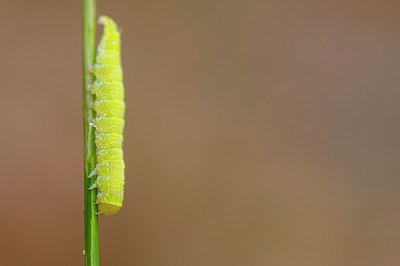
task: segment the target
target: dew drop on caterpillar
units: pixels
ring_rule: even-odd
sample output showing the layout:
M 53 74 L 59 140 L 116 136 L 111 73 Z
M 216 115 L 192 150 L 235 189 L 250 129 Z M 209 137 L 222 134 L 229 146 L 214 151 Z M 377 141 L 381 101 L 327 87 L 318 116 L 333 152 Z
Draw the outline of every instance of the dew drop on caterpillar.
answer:
M 95 170 L 88 176 L 91 177 L 97 175 L 96 181 L 90 189 L 98 188 L 97 201 L 99 214 L 104 215 L 111 215 L 117 213 L 122 206 L 124 191 L 124 176 L 125 166 L 122 146 L 123 140 L 125 106 L 124 97 L 123 72 L 121 64 L 120 41 L 120 34 L 116 22 L 107 16 L 100 16 L 98 22 L 104 26 L 104 31 L 97 49 L 96 60 L 95 64 L 92 69 L 95 76 L 95 82 L 90 86 L 90 90 L 96 97 L 95 101 L 92 106 L 96 115 L 92 123 L 95 128 L 96 158 L 97 163 Z

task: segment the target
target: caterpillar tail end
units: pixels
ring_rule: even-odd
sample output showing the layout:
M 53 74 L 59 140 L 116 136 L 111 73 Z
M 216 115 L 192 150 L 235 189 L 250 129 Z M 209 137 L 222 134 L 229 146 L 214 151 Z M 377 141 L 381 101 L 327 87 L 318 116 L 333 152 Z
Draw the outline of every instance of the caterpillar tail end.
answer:
M 118 206 L 107 203 L 99 203 L 98 207 L 99 213 L 100 215 L 107 216 L 112 215 L 117 213 L 121 207 L 122 206 Z
M 118 29 L 117 23 L 111 18 L 105 15 L 101 15 L 103 16 L 100 16 L 97 22 L 100 24 L 104 25 L 106 27 L 110 26 L 116 28 L 114 29 Z

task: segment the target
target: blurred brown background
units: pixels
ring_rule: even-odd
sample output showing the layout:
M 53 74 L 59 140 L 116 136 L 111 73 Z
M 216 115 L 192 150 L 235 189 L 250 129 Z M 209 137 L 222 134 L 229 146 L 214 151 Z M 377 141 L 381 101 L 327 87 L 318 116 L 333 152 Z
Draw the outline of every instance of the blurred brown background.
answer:
M 283 266 L 400 265 L 400 166 L 399 162 L 400 110 L 400 1 L 390 1 L 319 1 L 271 0 L 227 1 L 98 0 L 98 13 L 113 16 L 123 29 L 123 62 L 125 75 L 127 108 L 125 143 L 126 164 L 126 195 L 124 206 L 117 216 L 100 218 L 100 239 L 101 265 L 118 266 Z M 0 265 L 83 265 L 83 206 L 81 50 L 81 1 L 20 1 L 2 0 L 0 4 L 0 147 Z

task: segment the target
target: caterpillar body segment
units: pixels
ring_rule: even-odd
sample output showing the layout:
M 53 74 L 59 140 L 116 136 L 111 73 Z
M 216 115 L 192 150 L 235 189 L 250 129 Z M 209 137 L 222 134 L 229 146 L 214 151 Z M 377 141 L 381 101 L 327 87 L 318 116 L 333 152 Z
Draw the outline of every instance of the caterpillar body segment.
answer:
M 124 127 L 125 123 L 124 119 L 125 111 L 123 76 L 121 64 L 120 41 L 120 33 L 117 25 L 114 20 L 106 16 L 101 16 L 98 22 L 104 26 L 104 31 L 97 49 L 96 62 L 92 69 L 95 76 L 95 81 L 89 90 L 97 97 L 92 106 L 96 114 L 93 124 L 95 128 L 96 157 L 97 163 L 94 174 L 97 174 L 96 185 L 98 190 L 97 199 L 99 215 L 111 215 L 117 213 L 122 206 L 124 191 L 124 174 L 125 170 L 124 157 L 122 148 Z

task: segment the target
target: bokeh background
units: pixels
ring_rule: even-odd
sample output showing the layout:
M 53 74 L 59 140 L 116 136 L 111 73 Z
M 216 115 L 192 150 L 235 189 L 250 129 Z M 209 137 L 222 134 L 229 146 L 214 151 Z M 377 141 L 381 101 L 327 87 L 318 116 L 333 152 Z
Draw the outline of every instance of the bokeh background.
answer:
M 98 14 L 107 14 L 115 18 L 123 29 L 123 63 L 125 75 L 127 109 L 125 142 L 126 166 L 126 195 L 124 206 L 117 216 L 100 218 L 100 265 L 125 266 L 286 266 L 399 265 L 400 257 L 400 125 L 400 1 L 319 0 L 289 1 L 271 0 L 227 1 L 98 0 Z M 83 166 L 81 48 L 81 1 L 20 0 L 1 0 L 0 8 L 0 266 L 83 265 Z

